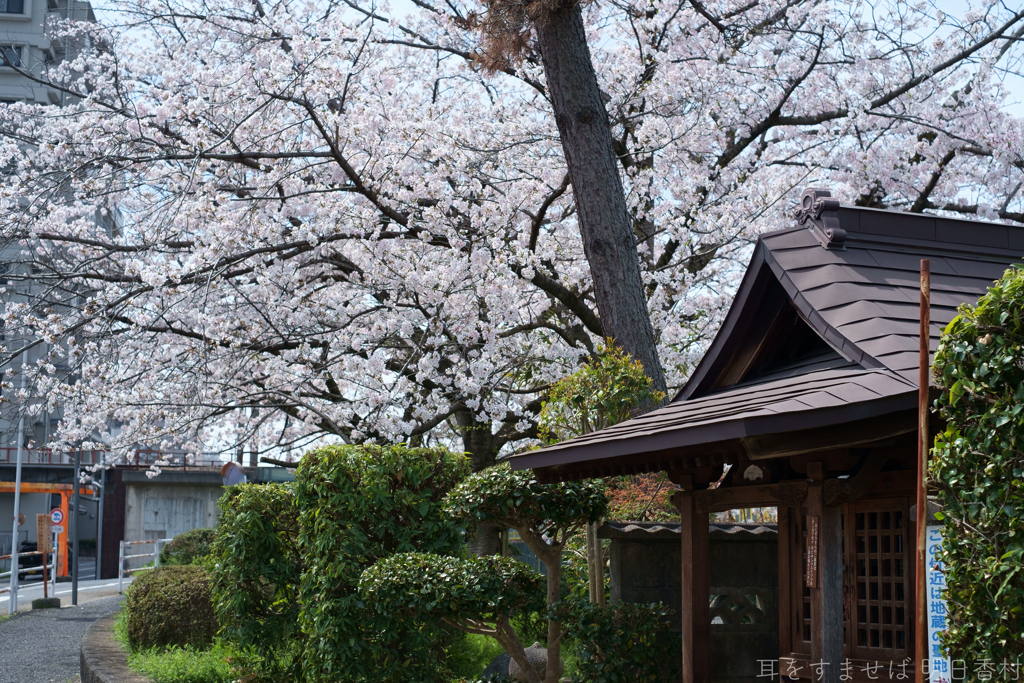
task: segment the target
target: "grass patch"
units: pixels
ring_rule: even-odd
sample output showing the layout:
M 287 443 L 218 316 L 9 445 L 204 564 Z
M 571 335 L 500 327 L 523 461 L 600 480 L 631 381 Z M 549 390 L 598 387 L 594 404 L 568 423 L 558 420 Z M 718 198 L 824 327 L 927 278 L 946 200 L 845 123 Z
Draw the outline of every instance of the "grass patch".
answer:
M 485 667 L 496 657 L 504 653 L 503 647 L 491 637 L 477 634 L 465 634 L 455 648 L 450 649 L 447 664 L 455 676 L 456 682 L 466 679 L 473 680 L 480 675 Z
M 189 647 L 182 648 L 175 646 L 166 649 L 154 648 L 132 651 L 128 644 L 127 618 L 123 609 L 116 619 L 113 632 L 115 639 L 129 651 L 128 662 L 130 669 L 147 676 L 155 683 L 231 683 L 237 679 L 232 673 L 228 660 L 235 655 L 234 650 L 219 640 L 209 649 L 199 650 Z
M 156 683 L 230 683 L 235 680 L 228 662 L 233 653 L 231 648 L 220 642 L 216 642 L 210 649 L 199 651 L 190 647 L 180 648 L 174 645 L 164 651 L 154 648 L 130 654 L 128 660 L 129 665 L 132 669 L 149 677 Z

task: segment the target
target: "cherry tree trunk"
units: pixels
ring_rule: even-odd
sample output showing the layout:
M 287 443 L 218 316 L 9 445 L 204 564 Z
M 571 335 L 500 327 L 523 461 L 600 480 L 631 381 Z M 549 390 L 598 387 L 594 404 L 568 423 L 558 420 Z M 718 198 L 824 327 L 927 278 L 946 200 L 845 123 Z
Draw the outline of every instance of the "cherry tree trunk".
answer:
M 454 415 L 462 433 L 463 448 L 470 458 L 472 471 L 479 472 L 495 464 L 498 449 L 489 423 L 479 422 L 470 410 L 460 410 Z M 478 557 L 500 554 L 502 548 L 501 531 L 498 526 L 491 524 L 479 524 L 467 543 L 470 555 Z
M 603 333 L 611 337 L 633 357 L 640 360 L 657 390 L 666 391 L 665 377 L 657 353 L 654 333 L 643 288 L 635 242 L 613 145 L 611 128 L 588 48 L 580 5 L 575 4 L 539 18 L 535 25 L 550 96 L 573 190 L 585 252 L 591 270 Z

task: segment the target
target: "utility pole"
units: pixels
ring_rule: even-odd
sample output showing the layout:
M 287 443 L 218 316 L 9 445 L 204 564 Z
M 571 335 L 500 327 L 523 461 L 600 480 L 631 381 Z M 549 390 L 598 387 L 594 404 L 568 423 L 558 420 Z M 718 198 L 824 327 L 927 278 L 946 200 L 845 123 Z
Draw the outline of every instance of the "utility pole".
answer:
M 94 579 L 99 580 L 102 576 L 103 538 L 103 512 L 105 492 L 105 467 L 100 471 L 101 479 L 99 483 L 99 496 L 97 518 L 97 547 L 96 566 Z
M 77 605 L 78 599 L 79 564 L 79 530 L 80 482 L 81 446 L 79 445 L 74 454 L 73 503 L 69 521 L 72 538 L 72 590 L 71 605 Z
M 20 510 L 20 498 L 22 471 L 22 455 L 24 436 L 24 408 L 19 419 L 16 465 L 16 477 L 14 497 L 14 506 L 11 563 L 9 614 L 13 615 L 17 611 L 18 583 L 18 533 Z M 28 358 L 28 345 L 26 339 L 22 354 L 21 381 L 22 395 L 26 387 L 26 381 Z

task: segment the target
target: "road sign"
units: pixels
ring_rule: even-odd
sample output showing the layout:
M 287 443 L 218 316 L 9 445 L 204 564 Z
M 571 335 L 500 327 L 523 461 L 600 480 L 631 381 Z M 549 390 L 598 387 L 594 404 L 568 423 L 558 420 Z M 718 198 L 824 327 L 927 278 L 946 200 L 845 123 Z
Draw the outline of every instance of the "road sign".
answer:
M 60 525 L 53 525 L 55 526 L 51 526 L 51 530 L 54 534 L 55 533 L 59 534 L 64 532 L 64 526 Z
M 53 525 L 58 525 L 62 523 L 64 519 L 64 515 L 63 511 L 59 508 L 54 508 L 50 513 L 50 519 Z
M 50 543 L 51 521 L 48 515 L 44 514 L 37 514 L 37 551 L 48 553 L 53 552 Z

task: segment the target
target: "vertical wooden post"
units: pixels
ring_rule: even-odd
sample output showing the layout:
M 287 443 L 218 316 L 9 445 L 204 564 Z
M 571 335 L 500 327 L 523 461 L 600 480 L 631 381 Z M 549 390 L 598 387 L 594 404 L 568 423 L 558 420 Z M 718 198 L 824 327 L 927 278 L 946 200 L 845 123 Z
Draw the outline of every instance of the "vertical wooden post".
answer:
M 779 652 L 781 657 L 788 657 L 793 651 L 793 634 L 794 627 L 792 619 L 792 589 L 791 572 L 799 574 L 801 569 L 798 565 L 794 569 L 791 564 L 791 545 L 794 541 L 790 529 L 791 515 L 799 515 L 799 508 L 792 509 L 784 505 L 780 504 L 777 509 L 778 551 Z
M 838 683 L 842 674 L 844 655 L 842 532 L 842 507 L 833 505 L 825 506 L 823 499 L 823 473 L 820 467 L 808 467 L 808 473 L 814 480 L 808 489 L 808 513 L 811 518 L 816 517 L 818 530 L 817 557 L 807 559 L 812 566 L 816 566 L 817 576 L 811 588 L 811 664 L 822 666 L 820 679 L 816 670 L 811 672 L 811 679 L 828 683 Z
M 926 554 L 927 494 L 926 490 L 928 455 L 930 449 L 928 417 L 930 350 L 930 259 L 922 259 L 920 263 L 920 316 L 919 339 L 919 419 L 918 464 L 916 507 L 917 541 L 915 595 L 916 612 L 913 659 L 915 667 L 915 683 L 925 683 L 923 661 L 928 658 L 927 635 Z
M 710 608 L 709 515 L 699 510 L 692 494 L 692 486 L 683 486 L 687 490 L 676 493 L 675 500 L 680 514 L 682 559 L 681 566 L 682 581 L 681 620 L 682 660 L 682 683 L 710 683 Z

